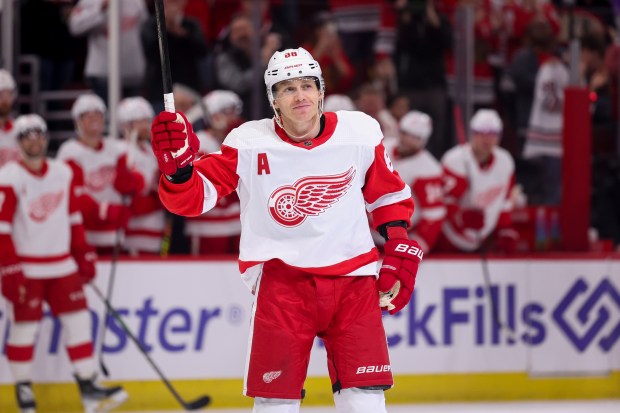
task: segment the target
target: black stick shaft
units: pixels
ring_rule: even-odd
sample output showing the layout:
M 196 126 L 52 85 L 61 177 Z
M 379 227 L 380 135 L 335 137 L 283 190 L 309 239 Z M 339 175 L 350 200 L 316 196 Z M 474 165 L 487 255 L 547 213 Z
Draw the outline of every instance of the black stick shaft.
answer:
M 195 410 L 203 407 L 209 404 L 210 400 L 209 396 L 204 396 L 192 402 L 187 402 L 181 398 L 179 394 L 154 361 L 143 347 L 141 343 L 129 329 L 120 315 L 104 296 L 103 294 L 95 284 L 90 284 L 96 294 L 104 304 L 107 310 L 117 321 L 120 326 L 146 359 L 179 404 L 187 410 Z
M 159 43 L 160 60 L 162 76 L 164 104 L 165 110 L 169 112 L 174 112 L 175 110 L 172 88 L 172 81 L 169 57 L 167 37 L 163 0 L 155 0 L 155 7 L 157 28 L 157 32 Z

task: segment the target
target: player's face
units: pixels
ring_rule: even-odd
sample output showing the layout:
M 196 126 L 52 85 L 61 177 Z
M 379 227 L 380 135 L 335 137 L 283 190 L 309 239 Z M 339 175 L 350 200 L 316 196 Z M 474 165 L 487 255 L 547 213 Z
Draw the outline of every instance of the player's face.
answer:
M 137 137 L 139 141 L 146 141 L 150 140 L 151 135 L 150 131 L 151 125 L 151 120 L 147 119 L 140 119 L 131 122 L 130 127 L 136 130 L 138 135 Z
M 424 145 L 422 139 L 417 136 L 406 133 L 400 131 L 399 149 L 404 152 L 414 152 L 421 149 Z
M 79 127 L 83 134 L 91 136 L 103 135 L 105 128 L 105 123 L 104 114 L 99 111 L 88 111 L 81 115 L 78 122 L 79 123 Z
M 321 98 L 321 94 L 317 86 L 314 78 L 298 78 L 276 83 L 274 92 L 275 98 L 274 107 L 280 110 L 281 115 L 284 122 L 299 123 L 303 123 L 311 120 L 318 115 L 319 107 L 319 101 Z
M 499 134 L 495 133 L 478 133 L 472 132 L 470 143 L 473 150 L 479 157 L 485 158 L 489 156 L 492 152 L 493 148 L 498 145 L 499 139 Z
M 48 141 L 47 140 L 46 134 L 38 130 L 33 130 L 21 135 L 20 135 L 18 139 L 20 147 L 25 157 L 31 159 L 35 159 L 44 157 L 46 153 Z
M 12 109 L 15 98 L 15 93 L 11 90 L 0 90 L 0 116 L 8 116 Z

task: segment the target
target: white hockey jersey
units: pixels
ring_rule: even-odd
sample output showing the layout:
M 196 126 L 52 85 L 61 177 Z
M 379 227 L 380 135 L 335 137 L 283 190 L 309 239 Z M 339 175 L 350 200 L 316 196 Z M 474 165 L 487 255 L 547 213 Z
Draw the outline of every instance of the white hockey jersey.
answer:
M 100 216 L 105 216 L 105 212 L 110 205 L 122 205 L 122 195 L 113 187 L 119 158 L 127 151 L 125 142 L 116 141 L 105 137 L 100 148 L 94 149 L 82 143 L 77 139 L 70 139 L 61 145 L 57 154 L 57 159 L 73 163 L 79 167 L 83 175 L 84 184 L 83 191 L 97 203 L 101 212 Z M 87 242 L 92 245 L 98 247 L 109 247 L 114 246 L 116 238 L 116 227 L 104 223 L 93 225 L 85 212 Z
M 70 275 L 77 271 L 77 266 L 71 255 L 71 226 L 82 223 L 81 215 L 72 197 L 72 187 L 73 173 L 70 167 L 64 163 L 48 159 L 41 173 L 35 174 L 19 162 L 11 162 L 0 169 L 0 235 L 9 235 L 25 275 L 31 278 L 50 278 Z M 2 255 L 12 248 L 6 245 L 2 245 Z
M 341 111 L 325 113 L 325 127 L 321 135 L 311 140 L 299 143 L 292 141 L 272 119 L 248 122 L 230 133 L 223 144 L 221 153 L 211 154 L 195 162 L 193 175 L 187 183 L 176 184 L 160 179 L 160 197 L 168 210 L 181 215 L 196 216 L 211 209 L 220 198 L 236 189 L 241 202 L 241 220 L 240 269 L 250 287 L 265 261 L 278 259 L 289 265 L 317 274 L 330 275 L 376 275 L 378 254 L 371 237 L 365 210 L 372 213 L 375 225 L 397 220 L 409 221 L 413 211 L 413 202 L 410 189 L 393 169 L 390 159 L 382 144 L 382 135 L 377 121 L 359 112 Z
M 17 160 L 21 159 L 21 152 L 18 145 L 17 139 L 13 131 L 13 123 L 9 120 L 2 129 L 0 127 L 0 167 L 6 164 L 10 161 Z
M 442 229 L 443 233 L 454 246 L 464 251 L 474 251 L 479 247 L 482 241 L 498 227 L 498 221 L 502 226 L 510 224 L 509 214 L 512 209 L 510 194 L 514 181 L 514 162 L 508 151 L 498 147 L 494 148 L 489 163 L 482 168 L 474 156 L 470 144 L 464 144 L 455 147 L 446 152 L 441 161 L 444 171 L 444 197 L 448 212 L 448 217 L 444 222 Z M 484 210 L 484 226 L 480 231 L 464 228 L 454 219 L 456 210 L 469 208 L 478 208 Z
M 569 72 L 565 65 L 559 59 L 551 58 L 541 65 L 536 77 L 534 96 L 529 122 L 523 156 L 528 158 L 546 155 L 558 157 L 562 156 L 563 109 L 564 101 L 564 90 L 569 84 Z
M 393 158 L 394 168 L 411 188 L 416 207 L 412 220 L 412 238 L 418 241 L 425 252 L 429 252 L 437 239 L 440 232 L 442 223 L 446 216 L 446 210 L 443 200 L 443 191 L 442 168 L 438 161 L 426 150 L 422 150 L 414 155 L 400 159 L 393 151 Z

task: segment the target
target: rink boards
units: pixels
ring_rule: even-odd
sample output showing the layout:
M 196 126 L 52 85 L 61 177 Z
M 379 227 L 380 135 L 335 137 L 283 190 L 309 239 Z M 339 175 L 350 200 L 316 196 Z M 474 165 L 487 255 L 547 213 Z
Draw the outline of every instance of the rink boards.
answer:
M 426 260 L 420 270 L 415 294 L 408 308 L 396 316 L 385 315 L 384 321 L 396 384 L 386 395 L 391 402 L 588 398 L 620 398 L 620 257 L 558 256 L 532 259 L 490 259 L 488 265 L 499 326 L 494 322 L 480 259 L 435 258 Z M 188 260 L 146 261 L 124 260 L 117 265 L 112 303 L 161 369 L 187 399 L 207 393 L 213 397 L 215 406 L 247 406 L 251 401 L 241 396 L 252 296 L 240 279 L 235 261 Z M 114 321 L 108 321 L 103 358 L 113 380 L 126 384 L 131 396 L 127 409 L 151 409 L 176 406 L 148 363 Z M 36 394 L 40 400 L 40 412 L 77 411 L 77 394 L 62 343 L 62 328 L 47 315 L 42 326 L 35 359 Z M 331 391 L 327 373 L 324 349 L 317 339 L 310 362 L 306 404 L 326 404 L 331 402 Z M 0 412 L 14 412 L 11 381 L 6 359 L 0 354 Z M 103 305 L 88 287 L 87 292 L 93 316 L 93 334 L 100 339 Z M 110 269 L 109 261 L 98 263 L 97 285 L 105 292 Z M 7 331 L 7 313 L 0 297 L 0 336 L 3 350 Z

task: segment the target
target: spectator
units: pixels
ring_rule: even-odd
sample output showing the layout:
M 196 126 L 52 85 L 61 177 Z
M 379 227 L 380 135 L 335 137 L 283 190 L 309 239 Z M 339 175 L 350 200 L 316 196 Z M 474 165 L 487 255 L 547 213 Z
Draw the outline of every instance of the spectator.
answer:
M 470 122 L 471 134 L 470 142 L 453 148 L 446 153 L 441 161 L 444 173 L 444 198 L 447 210 L 447 217 L 442 228 L 442 234 L 437 245 L 437 250 L 444 252 L 472 252 L 478 250 L 492 233 L 496 233 L 496 248 L 501 251 L 512 252 L 516 249 L 517 233 L 512 228 L 510 214 L 512 207 L 511 193 L 514 180 L 514 163 L 509 153 L 498 145 L 502 130 L 502 123 L 496 111 L 488 109 L 480 109 L 475 113 Z
M 6 345 L 6 355 L 15 385 L 15 392 L 20 412 L 35 412 L 36 406 L 32 386 L 33 361 L 38 328 L 43 316 L 43 303 L 46 302 L 63 327 L 66 349 L 80 392 L 85 412 L 104 412 L 117 406 L 127 400 L 127 394 L 120 386 L 107 388 L 96 384 L 97 366 L 93 351 L 91 316 L 88 309 L 82 285 L 92 281 L 96 274 L 96 255 L 86 242 L 76 194 L 74 176 L 70 167 L 63 163 L 46 158 L 47 142 L 47 127 L 41 116 L 30 114 L 18 117 L 15 123 L 15 132 L 24 157 L 20 163 L 13 162 L 0 169 L 0 197 L 3 201 L 0 211 L 0 270 L 2 294 L 8 301 L 11 326 Z
M 410 239 L 414 239 L 418 242 L 425 253 L 431 251 L 441 231 L 441 227 L 446 215 L 442 191 L 442 169 L 439 163 L 424 147 L 432 132 L 432 120 L 427 114 L 416 111 L 411 111 L 402 118 L 399 123 L 400 130 L 398 143 L 392 153 L 393 167 L 411 188 L 416 207 L 412 219 L 412 226 L 409 230 Z
M 6 69 L 0 69 L 0 167 L 12 160 L 20 160 L 21 154 L 13 128 L 13 119 L 12 114 L 13 108 L 17 95 L 17 90 L 15 81 L 12 75 Z
M 309 41 L 304 47 L 314 56 L 321 66 L 323 71 L 326 84 L 326 89 L 336 94 L 346 93 L 351 89 L 355 75 L 355 71 L 349 60 L 338 35 L 336 23 L 331 15 L 327 11 L 319 14 L 315 17 L 314 28 Z
M 126 151 L 126 145 L 104 136 L 106 107 L 102 99 L 93 94 L 84 94 L 79 97 L 72 106 L 71 113 L 76 126 L 77 137 L 64 142 L 60 147 L 57 155 L 58 159 L 68 162 L 74 170 L 80 195 L 80 205 L 86 230 L 86 237 L 89 244 L 95 246 L 100 254 L 110 254 L 120 239 L 120 232 L 125 228 L 129 215 L 129 208 L 123 204 L 122 195 L 115 187 L 120 158 Z
M 77 0 L 31 0 L 22 3 L 21 14 L 21 19 L 29 24 L 22 24 L 20 33 L 22 45 L 21 52 L 25 54 L 33 54 L 39 57 L 40 65 L 40 90 L 63 90 L 73 79 L 76 57 L 79 53 L 83 42 L 72 35 L 69 31 L 67 23 L 72 10 Z M 38 30 L 31 30 L 34 26 Z M 41 33 L 46 33 L 42 37 Z
M 399 91 L 406 94 L 410 98 L 411 108 L 427 113 L 431 117 L 434 126 L 432 135 L 429 139 L 427 149 L 438 159 L 452 143 L 445 126 L 448 120 L 447 107 L 446 71 L 443 58 L 452 45 L 452 29 L 448 20 L 445 16 L 436 10 L 434 1 L 429 0 L 425 3 L 421 2 L 396 2 L 405 4 L 402 8 L 397 9 L 398 15 L 394 59 L 397 70 L 397 75 Z
M 206 56 L 208 49 L 199 22 L 192 18 L 183 15 L 187 0 L 164 0 L 164 5 L 171 75 L 173 83 L 180 83 L 202 94 L 204 85 L 199 71 L 201 62 Z M 144 86 L 145 96 L 157 111 L 162 108 L 163 90 L 158 38 L 157 33 L 157 25 L 155 16 L 151 16 L 142 27 L 141 37 L 147 64 L 146 76 L 144 78 Z
M 107 27 L 108 17 L 107 13 L 110 0 L 79 0 L 77 4 L 71 11 L 69 18 L 69 31 L 75 36 L 87 35 L 88 39 L 88 48 L 85 69 L 86 81 L 91 89 L 106 102 L 108 95 L 108 51 L 109 47 Z M 139 93 L 145 70 L 145 61 L 140 38 L 140 28 L 143 22 L 147 19 L 148 15 L 144 0 L 124 0 L 119 2 L 120 12 L 120 29 L 119 54 L 122 91 L 123 96 L 133 96 Z
M 251 115 L 249 111 L 253 89 L 254 74 L 252 58 L 252 38 L 256 35 L 251 18 L 246 15 L 238 15 L 231 20 L 228 38 L 228 45 L 216 55 L 216 76 L 220 87 L 234 92 L 239 95 L 244 104 L 243 117 L 247 119 Z M 281 44 L 280 36 L 275 33 L 268 33 L 261 43 L 261 61 L 256 63 L 264 69 L 273 53 L 280 48 Z M 262 99 L 261 113 L 265 114 L 269 113 L 269 108 Z
M 541 64 L 536 76 L 534 95 L 529 121 L 523 158 L 529 160 L 534 166 L 537 172 L 532 182 L 524 182 L 524 188 L 529 200 L 533 204 L 559 205 L 561 195 L 561 169 L 564 91 L 569 81 L 569 73 L 564 63 L 556 56 L 552 54 L 540 55 Z
M 190 239 L 192 255 L 235 254 L 239 253 L 239 244 L 241 229 L 239 199 L 235 191 L 219 200 L 213 209 L 197 217 L 186 218 L 185 233 Z M 234 92 L 222 90 L 214 90 L 204 97 L 204 102 L 208 116 L 208 127 L 196 133 L 200 143 L 198 154 L 200 156 L 219 151 L 225 138 L 231 130 L 241 125 L 243 120 L 240 116 L 242 109 L 241 99 Z
M 160 176 L 156 160 L 152 155 L 150 147 L 150 128 L 154 113 L 150 104 L 143 97 L 130 97 L 121 101 L 118 107 L 118 119 L 127 147 L 127 152 L 120 157 L 115 180 L 115 188 L 128 199 L 123 202 L 130 206 L 131 214 L 125 233 L 124 248 L 132 255 L 159 255 L 166 223 L 164 210 L 158 196 L 157 189 Z

